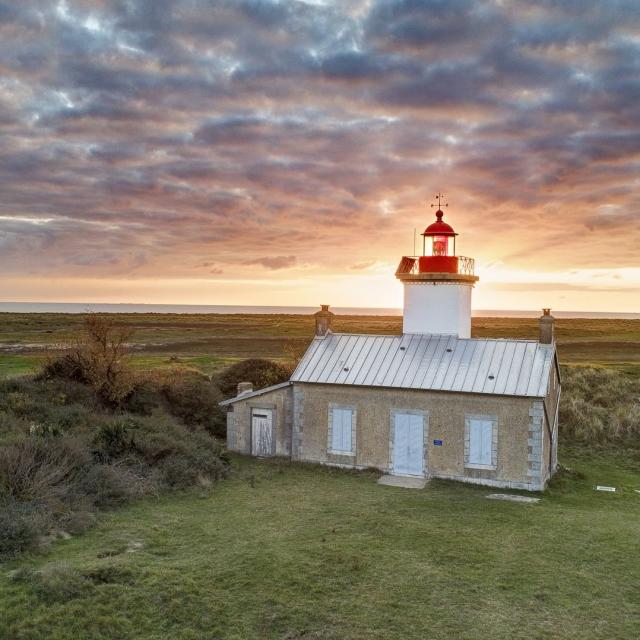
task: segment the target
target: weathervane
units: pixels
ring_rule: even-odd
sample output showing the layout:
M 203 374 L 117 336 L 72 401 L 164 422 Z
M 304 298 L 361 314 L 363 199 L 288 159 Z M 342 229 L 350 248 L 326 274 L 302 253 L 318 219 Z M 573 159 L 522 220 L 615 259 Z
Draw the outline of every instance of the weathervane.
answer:
M 432 208 L 436 206 L 438 207 L 438 211 L 442 209 L 442 206 L 447 207 L 448 207 L 448 203 L 444 202 L 444 196 L 445 195 L 440 192 L 434 197 L 437 201 L 437 205 L 436 204 L 432 204 L 430 205 Z

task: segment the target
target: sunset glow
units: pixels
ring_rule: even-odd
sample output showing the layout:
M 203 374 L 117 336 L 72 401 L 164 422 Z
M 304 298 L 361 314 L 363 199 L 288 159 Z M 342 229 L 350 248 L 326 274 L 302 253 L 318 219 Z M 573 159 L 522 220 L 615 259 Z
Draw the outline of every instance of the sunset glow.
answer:
M 636 2 L 602 3 L 439 0 L 416 2 L 405 0 L 337 2 L 114 2 L 95 0 L 88 2 L 19 2 L 0 9 L 0 300 L 20 301 L 278 305 L 401 307 L 402 287 L 393 275 L 401 255 L 413 254 L 414 239 L 435 217 L 429 205 L 440 189 L 448 198 L 445 220 L 457 230 L 456 252 L 475 258 L 479 281 L 472 300 L 476 309 L 538 309 L 640 312 L 640 110 L 640 10 Z

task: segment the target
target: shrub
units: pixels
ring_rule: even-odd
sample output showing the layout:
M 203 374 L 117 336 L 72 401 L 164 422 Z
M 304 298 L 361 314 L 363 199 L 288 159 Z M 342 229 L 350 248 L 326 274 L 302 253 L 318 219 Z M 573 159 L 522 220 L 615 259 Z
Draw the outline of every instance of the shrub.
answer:
M 119 419 L 102 424 L 97 431 L 94 442 L 102 458 L 106 459 L 115 458 L 124 454 L 132 448 L 132 443 L 130 431 L 135 424 L 126 420 Z
M 49 541 L 62 532 L 79 533 L 94 523 L 97 510 L 120 505 L 134 496 L 157 495 L 161 489 L 181 488 L 214 481 L 226 473 L 228 462 L 222 444 L 205 430 L 214 428 L 220 394 L 207 379 L 191 376 L 171 380 L 151 379 L 140 384 L 146 395 L 138 397 L 133 404 L 141 409 L 138 415 L 122 412 L 114 415 L 113 407 L 105 407 L 91 387 L 77 381 L 39 377 L 0 383 L 0 555 L 12 555 Z M 57 580 L 57 574 L 36 580 Z
M 91 463 L 91 457 L 87 449 L 80 443 L 71 439 L 23 438 L 5 444 L 0 450 L 0 484 L 5 494 L 17 501 L 32 502 L 40 504 L 62 499 L 72 492 L 73 486 L 78 478 Z
M 84 495 L 78 492 L 67 500 L 65 512 L 57 514 L 57 519 L 54 524 L 69 534 L 79 534 L 94 525 L 96 520 L 96 516 L 95 501 L 89 496 Z
M 273 361 L 262 359 L 249 359 L 234 364 L 224 370 L 217 380 L 217 385 L 225 398 L 236 396 L 238 382 L 251 382 L 256 390 L 257 389 L 287 381 L 292 373 L 291 368 Z
M 191 375 L 183 375 L 172 380 L 167 380 L 162 387 L 162 391 L 167 403 L 168 408 L 171 414 L 177 417 L 190 427 L 201 426 L 213 434 L 223 438 L 226 434 L 226 414 L 218 404 L 222 399 L 221 393 L 209 380 Z
M 123 408 L 132 413 L 139 415 L 149 416 L 162 405 L 163 397 L 160 387 L 155 380 L 147 379 L 137 379 L 134 384 L 131 392 L 124 402 Z
M 5 499 L 0 502 L 0 555 L 11 556 L 23 551 L 34 549 L 37 545 L 43 526 L 44 514 L 32 506 L 21 504 L 9 499 Z
M 166 486 L 172 488 L 182 488 L 199 482 L 204 478 L 216 480 L 224 476 L 228 467 L 228 461 L 221 443 L 202 432 L 188 432 L 181 425 L 164 420 L 161 424 L 156 424 L 154 429 L 141 428 L 134 437 L 135 447 L 147 465 L 160 469 L 160 480 Z
M 112 465 L 98 464 L 92 466 L 88 471 L 79 484 L 79 488 L 91 498 L 96 506 L 102 508 L 107 508 L 117 506 L 127 501 L 131 493 L 128 487 L 126 470 Z
M 91 429 L 94 423 L 96 404 L 95 394 L 86 386 L 67 381 L 46 381 L 23 378 L 9 388 L 5 385 L 0 385 L 0 413 L 8 414 L 26 424 L 26 428 L 20 428 L 24 432 L 36 432 L 42 435 L 49 434 L 59 434 L 71 431 L 86 431 Z
M 85 320 L 84 329 L 72 346 L 68 347 L 64 353 L 50 359 L 43 368 L 41 376 L 46 379 L 56 378 L 69 380 L 88 385 L 92 387 L 101 401 L 110 406 L 121 406 L 134 388 L 134 378 L 130 369 L 127 345 L 132 333 L 129 329 L 117 325 L 111 319 L 98 315 L 90 315 Z
M 14 436 L 17 434 L 24 434 L 29 433 L 30 423 L 27 419 L 18 417 L 8 411 L 0 410 L 0 436 Z

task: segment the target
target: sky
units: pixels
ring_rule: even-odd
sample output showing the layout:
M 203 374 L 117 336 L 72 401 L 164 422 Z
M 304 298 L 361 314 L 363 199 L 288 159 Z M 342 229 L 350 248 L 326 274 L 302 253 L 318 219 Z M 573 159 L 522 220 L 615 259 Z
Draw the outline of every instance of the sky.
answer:
M 401 255 L 412 254 L 414 238 L 433 220 L 432 197 L 441 190 L 449 200 L 444 219 L 458 231 L 457 252 L 476 259 L 475 308 L 640 312 L 640 4 L 635 0 L 482 1 L 454 0 L 281 1 L 128 0 L 0 1 L 0 301 L 25 301 L 299 305 L 399 307 L 403 288 L 393 275 Z

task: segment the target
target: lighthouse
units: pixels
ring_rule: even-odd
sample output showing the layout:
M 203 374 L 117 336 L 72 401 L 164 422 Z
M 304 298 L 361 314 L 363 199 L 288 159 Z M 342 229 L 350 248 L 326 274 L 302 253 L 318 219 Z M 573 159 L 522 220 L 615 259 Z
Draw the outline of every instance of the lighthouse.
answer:
M 403 256 L 395 275 L 403 283 L 404 289 L 403 322 L 403 334 L 433 334 L 452 335 L 461 338 L 471 338 L 471 301 L 473 285 L 480 279 L 474 274 L 474 259 L 456 255 L 456 241 L 457 233 L 444 219 L 442 195 L 438 193 L 437 203 L 436 219 L 423 231 L 422 256 Z

